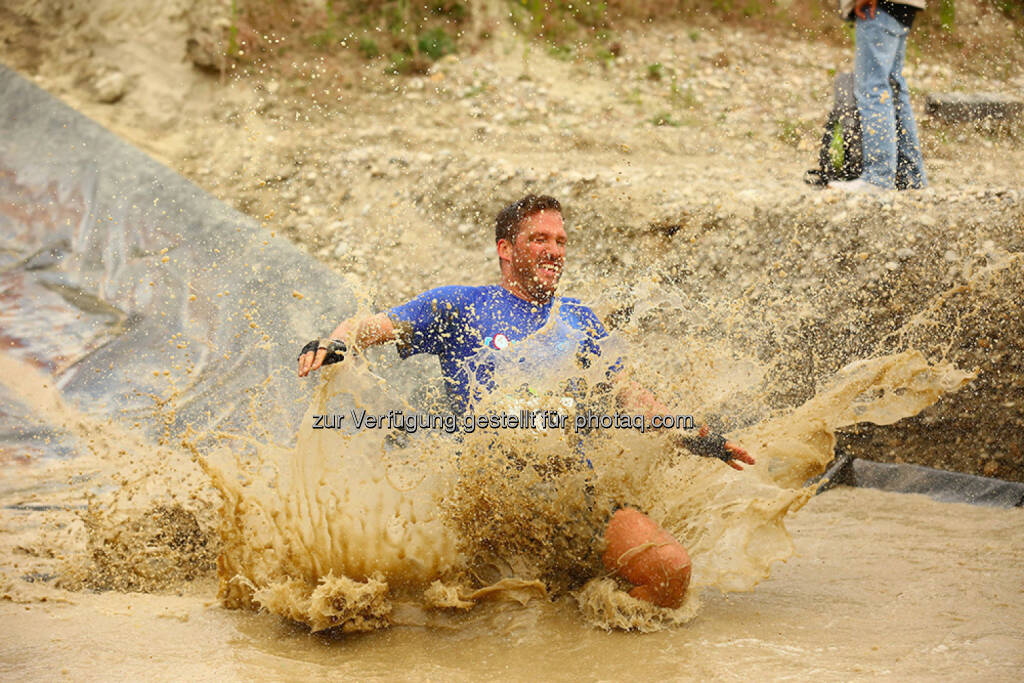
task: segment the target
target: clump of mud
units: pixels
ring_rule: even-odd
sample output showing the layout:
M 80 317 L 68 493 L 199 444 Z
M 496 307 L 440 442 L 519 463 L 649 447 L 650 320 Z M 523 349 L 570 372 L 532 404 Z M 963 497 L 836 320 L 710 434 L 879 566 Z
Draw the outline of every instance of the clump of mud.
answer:
M 126 591 L 157 592 L 212 574 L 220 548 L 210 527 L 204 527 L 199 514 L 178 504 L 154 506 L 135 516 L 109 516 L 105 510 L 95 506 L 84 512 L 82 516 L 88 538 L 85 554 L 70 561 L 59 576 L 58 585 L 69 590 Z
M 441 509 L 457 533 L 460 554 L 466 558 L 466 565 L 460 574 L 468 586 L 479 588 L 494 584 L 506 577 L 541 580 L 555 594 L 576 588 L 602 571 L 600 556 L 604 521 L 609 517 L 612 505 L 607 498 L 601 499 L 584 473 L 579 471 L 541 477 L 531 465 L 520 469 L 507 463 L 494 463 L 463 474 Z
M 375 630 L 389 625 L 392 606 L 388 592 L 388 585 L 379 574 L 364 581 L 357 581 L 344 576 L 337 577 L 330 573 L 313 586 L 302 580 L 293 578 L 258 588 L 253 586 L 252 600 L 262 608 L 298 622 L 306 622 L 312 631 L 335 630 L 342 633 Z

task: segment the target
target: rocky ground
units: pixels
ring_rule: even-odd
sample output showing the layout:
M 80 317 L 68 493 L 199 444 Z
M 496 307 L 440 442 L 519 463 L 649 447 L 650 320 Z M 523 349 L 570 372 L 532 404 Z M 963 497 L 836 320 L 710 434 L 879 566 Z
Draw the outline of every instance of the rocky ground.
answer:
M 382 61 L 332 56 L 305 45 L 275 63 L 246 62 L 221 74 L 200 69 L 186 46 L 197 30 L 197 3 L 173 2 L 157 6 L 102 0 L 86 12 L 73 3 L 43 3 L 0 9 L 0 60 L 47 89 L 353 280 L 369 308 L 392 305 L 434 284 L 496 280 L 490 221 L 500 206 L 531 190 L 562 199 L 573 242 L 565 289 L 591 302 L 611 325 L 654 334 L 673 332 L 745 349 L 768 368 L 762 395 L 778 410 L 805 400 L 828 374 L 851 360 L 912 346 L 980 373 L 971 387 L 897 427 L 863 427 L 843 437 L 843 448 L 867 458 L 910 462 L 1024 481 L 1024 371 L 1021 352 L 1024 231 L 1023 124 L 954 126 L 924 117 L 924 93 L 968 90 L 1022 96 L 1022 68 L 999 80 L 985 80 L 922 54 L 912 55 L 905 71 L 919 120 L 931 188 L 882 198 L 848 197 L 806 186 L 801 176 L 816 163 L 820 131 L 830 104 L 832 74 L 852 67 L 850 45 L 795 40 L 735 25 L 696 26 L 668 21 L 621 31 L 618 57 L 570 58 L 506 31 L 415 76 L 386 75 Z M 641 312 L 647 283 L 676 292 L 697 314 L 653 322 Z M 1000 20 L 983 14 L 977 26 L 998 32 Z

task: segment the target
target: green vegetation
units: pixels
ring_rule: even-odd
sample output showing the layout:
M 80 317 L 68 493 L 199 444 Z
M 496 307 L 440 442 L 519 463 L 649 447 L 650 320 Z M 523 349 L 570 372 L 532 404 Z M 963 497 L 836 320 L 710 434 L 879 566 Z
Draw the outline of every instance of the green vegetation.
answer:
M 359 51 L 365 59 L 373 59 L 380 56 L 381 52 L 377 43 L 374 39 L 367 37 L 359 38 L 358 45 L 358 49 Z
M 952 32 L 955 24 L 955 5 L 954 0 L 941 0 L 938 4 L 939 6 L 938 10 L 940 26 L 947 32 Z
M 595 57 L 607 65 L 611 63 L 618 56 L 618 52 L 616 50 L 604 48 L 599 48 L 595 53 Z
M 674 105 L 689 110 L 700 109 L 702 106 L 691 86 L 680 87 L 674 75 L 671 82 L 669 96 Z
M 633 87 L 629 94 L 623 96 L 624 103 L 625 102 L 632 105 L 641 110 L 645 109 L 645 102 L 639 88 Z
M 856 45 L 855 30 L 855 24 L 852 22 L 843 22 L 843 34 L 848 43 L 852 46 Z
M 662 112 L 651 118 L 651 123 L 656 126 L 665 126 L 678 127 L 682 125 L 682 123 L 672 117 L 671 113 L 667 112 Z
M 238 9 L 236 0 L 231 0 L 230 11 L 230 23 L 228 29 L 228 39 L 227 56 L 232 57 L 237 56 L 239 52 L 238 35 Z
M 623 51 L 615 31 L 666 20 L 685 23 L 688 40 L 699 41 L 703 32 L 727 24 L 746 25 L 765 35 L 853 43 L 852 25 L 838 20 L 832 1 L 790 0 L 784 3 L 759 0 L 500 0 L 473 3 L 468 0 L 328 0 L 310 3 L 303 0 L 230 0 L 230 19 L 225 42 L 226 55 L 237 63 L 283 56 L 284 50 L 305 44 L 327 54 L 385 61 L 387 70 L 397 73 L 426 72 L 434 61 L 451 54 L 473 50 L 506 25 L 539 45 L 548 54 L 561 60 L 596 60 L 610 65 Z M 955 0 L 939 0 L 918 16 L 912 38 L 929 47 L 923 58 L 943 60 L 968 73 L 1007 74 L 1020 56 L 1020 41 L 1024 34 L 1024 4 L 1019 0 L 975 0 L 967 16 L 994 12 L 1012 24 L 993 36 L 979 33 L 974 22 L 959 21 Z M 658 81 L 667 75 L 656 63 L 648 66 L 648 77 Z
M 608 3 L 594 0 L 505 0 L 510 5 L 509 14 L 515 27 L 554 42 L 558 42 L 576 34 L 582 28 L 592 29 L 608 27 Z
M 548 53 L 553 57 L 565 61 L 570 61 L 573 57 L 573 48 L 569 45 L 551 44 L 548 49 Z
M 812 130 L 813 126 L 810 122 L 787 119 L 778 119 L 776 122 L 778 128 L 776 136 L 781 142 L 794 147 L 798 146 L 801 140 Z
M 441 27 L 435 27 L 427 30 L 418 37 L 417 45 L 419 53 L 423 54 L 435 61 L 448 54 L 456 53 L 456 48 L 455 43 L 451 36 Z

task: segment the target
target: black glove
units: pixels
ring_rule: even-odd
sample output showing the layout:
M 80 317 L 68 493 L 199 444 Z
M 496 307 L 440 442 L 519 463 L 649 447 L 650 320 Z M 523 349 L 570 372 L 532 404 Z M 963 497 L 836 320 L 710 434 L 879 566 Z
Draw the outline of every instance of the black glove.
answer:
M 705 436 L 682 437 L 681 441 L 688 450 L 697 455 L 705 457 L 713 457 L 728 462 L 734 458 L 733 454 L 726 450 L 725 446 L 727 439 L 721 435 L 712 433 Z
M 347 346 L 343 341 L 334 339 L 328 340 L 325 344 L 321 344 L 321 340 L 317 339 L 306 344 L 300 352 L 299 359 L 307 353 L 316 351 L 322 348 L 327 350 L 322 366 L 340 362 L 344 359 L 344 354 L 347 350 Z

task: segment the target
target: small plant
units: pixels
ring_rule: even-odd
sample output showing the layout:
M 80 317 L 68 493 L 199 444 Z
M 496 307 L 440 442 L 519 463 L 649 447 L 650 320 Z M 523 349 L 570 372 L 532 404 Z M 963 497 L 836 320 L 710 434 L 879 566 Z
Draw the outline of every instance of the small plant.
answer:
M 362 37 L 357 44 L 357 48 L 364 58 L 369 59 L 373 59 L 380 56 L 381 52 L 377 42 L 373 39 L 368 37 Z
M 529 16 L 531 27 L 535 33 L 541 32 L 543 28 L 546 12 L 545 3 L 541 0 L 520 0 L 520 4 L 525 8 Z
M 856 46 L 856 30 L 854 22 L 847 21 L 842 24 L 843 28 L 842 29 L 847 38 L 852 45 Z
M 953 31 L 955 24 L 955 7 L 954 0 L 941 0 L 939 4 L 939 16 L 940 24 L 943 30 L 949 32 Z
M 390 55 L 389 64 L 384 68 L 385 73 L 395 75 L 413 73 L 413 60 L 412 56 L 403 52 L 395 52 Z
M 615 52 L 606 48 L 601 48 L 596 51 L 595 55 L 603 64 L 607 66 L 614 62 L 617 56 Z
M 464 20 L 469 15 L 468 3 L 449 0 L 435 0 L 425 5 L 429 10 L 436 15 L 441 15 L 446 16 L 457 22 Z
M 454 41 L 444 29 L 439 27 L 435 27 L 426 31 L 419 36 L 417 43 L 418 51 L 435 61 L 446 55 L 456 52 L 456 47 Z
M 679 85 L 677 80 L 674 76 L 671 83 L 669 96 L 671 101 L 677 106 L 690 110 L 699 109 L 702 105 L 689 85 L 682 89 Z
M 679 127 L 683 124 L 672 117 L 670 112 L 663 112 L 656 115 L 651 119 L 651 123 L 656 126 L 664 126 Z
M 238 28 L 238 20 L 239 12 L 237 4 L 237 0 L 231 0 L 230 13 L 230 24 L 228 30 L 228 45 L 227 52 L 229 56 L 233 57 L 237 55 L 239 51 L 238 38 L 239 29 Z
M 540 36 L 560 42 L 581 30 L 600 28 L 607 24 L 607 2 L 595 0 L 511 0 L 508 15 L 516 27 L 534 36 Z
M 748 18 L 765 13 L 758 0 L 749 0 L 744 6 L 742 10 L 742 15 Z
M 309 40 L 310 45 L 317 49 L 323 50 L 327 50 L 338 42 L 333 32 L 330 27 L 311 35 L 308 40 Z
M 657 62 L 647 65 L 647 76 L 649 80 L 660 81 L 664 70 L 662 64 Z
M 551 43 L 548 48 L 548 53 L 555 58 L 564 61 L 570 61 L 573 56 L 573 47 L 566 45 Z
M 1012 18 L 1016 15 L 1020 14 L 1022 10 L 1019 0 L 995 0 L 996 7 L 1008 17 Z
M 799 143 L 808 129 L 808 123 L 787 119 L 780 119 L 776 122 L 778 127 L 777 138 L 784 143 L 796 147 Z M 840 147 L 842 145 L 840 133 Z M 835 144 L 835 138 L 833 138 L 833 144 Z

